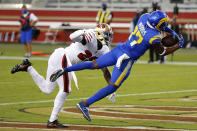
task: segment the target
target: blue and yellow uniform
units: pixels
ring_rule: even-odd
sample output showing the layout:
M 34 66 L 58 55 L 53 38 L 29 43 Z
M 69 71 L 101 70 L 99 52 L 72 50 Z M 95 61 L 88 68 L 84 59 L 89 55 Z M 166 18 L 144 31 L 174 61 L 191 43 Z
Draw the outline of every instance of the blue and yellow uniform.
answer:
M 136 60 L 145 53 L 148 48 L 149 50 L 150 45 L 155 44 L 157 44 L 161 42 L 161 35 L 160 31 L 153 29 L 147 25 L 147 21 L 150 14 L 144 14 L 139 20 L 133 32 L 131 33 L 129 38 L 125 44 L 123 44 L 119 45 L 119 48 L 129 56 L 132 60 Z
M 102 56 L 96 60 L 97 64 L 98 64 L 98 68 L 102 68 L 108 66 L 115 65 L 119 57 L 123 55 L 124 53 L 128 55 L 131 58 L 127 60 L 124 60 L 122 64 L 121 65 L 120 69 L 119 69 L 115 66 L 112 74 L 111 81 L 115 86 L 119 87 L 122 83 L 128 76 L 130 72 L 132 66 L 134 62 L 148 50 L 151 44 L 159 44 L 161 41 L 161 35 L 160 31 L 156 30 L 152 28 L 147 25 L 147 21 L 150 14 L 144 14 L 139 20 L 135 28 L 131 34 L 127 42 L 123 43 L 120 44 L 109 53 L 108 53 L 103 56 Z
M 152 44 L 159 44 L 161 41 L 161 35 L 160 30 L 162 30 L 166 28 L 168 22 L 168 18 L 166 14 L 165 13 L 160 11 L 157 11 L 150 14 L 145 14 L 141 16 L 135 28 L 128 39 L 127 42 L 120 44 L 111 51 L 95 60 L 97 61 L 95 62 L 87 62 L 74 65 L 63 70 L 70 71 L 74 71 L 86 69 L 95 69 L 95 67 L 99 69 L 102 68 L 109 66 L 115 65 L 120 57 L 126 54 L 129 56 L 129 59 L 124 59 L 121 64 L 120 68 L 114 66 L 113 72 L 108 86 L 105 87 L 100 90 L 94 95 L 85 101 L 90 105 L 99 100 L 116 91 L 117 89 L 129 75 L 132 67 L 133 63 L 143 55 L 149 48 Z

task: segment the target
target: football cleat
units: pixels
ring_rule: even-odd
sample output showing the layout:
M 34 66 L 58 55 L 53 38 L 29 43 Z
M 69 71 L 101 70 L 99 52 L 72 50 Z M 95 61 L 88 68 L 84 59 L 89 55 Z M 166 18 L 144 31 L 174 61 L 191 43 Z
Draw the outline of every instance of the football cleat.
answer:
M 11 71 L 12 75 L 13 74 L 20 71 L 26 71 L 27 73 L 27 68 L 32 65 L 30 61 L 27 59 L 23 60 L 24 61 L 20 64 L 17 64 Z
M 56 120 L 52 122 L 48 121 L 47 124 L 47 128 L 68 128 L 68 126 L 66 126 L 58 122 L 60 121 Z
M 83 114 L 84 118 L 89 121 L 91 121 L 90 115 L 89 114 L 88 107 L 84 105 L 83 101 L 77 104 L 77 108 L 80 109 L 80 110 Z
M 60 69 L 58 70 L 56 70 L 50 77 L 50 81 L 52 82 L 56 81 L 59 77 L 63 75 L 64 71 L 65 70 Z

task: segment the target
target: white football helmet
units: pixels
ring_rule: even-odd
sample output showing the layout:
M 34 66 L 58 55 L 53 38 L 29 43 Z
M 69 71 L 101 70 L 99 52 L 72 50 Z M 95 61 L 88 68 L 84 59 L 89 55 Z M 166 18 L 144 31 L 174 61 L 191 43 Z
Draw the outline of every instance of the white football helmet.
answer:
M 95 29 L 96 38 L 103 44 L 101 45 L 105 45 L 110 46 L 110 44 L 113 39 L 113 35 L 112 28 L 107 24 L 103 23 L 98 25 L 97 26 Z

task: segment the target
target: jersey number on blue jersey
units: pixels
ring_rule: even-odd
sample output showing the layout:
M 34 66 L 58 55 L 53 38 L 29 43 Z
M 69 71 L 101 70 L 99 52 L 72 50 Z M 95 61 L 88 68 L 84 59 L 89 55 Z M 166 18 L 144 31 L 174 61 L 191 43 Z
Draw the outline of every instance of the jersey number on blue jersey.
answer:
M 132 46 L 136 44 L 140 44 L 143 40 L 143 38 L 139 30 L 138 31 L 138 26 L 136 26 L 134 31 L 132 33 L 130 37 L 134 36 L 134 40 L 129 44 Z

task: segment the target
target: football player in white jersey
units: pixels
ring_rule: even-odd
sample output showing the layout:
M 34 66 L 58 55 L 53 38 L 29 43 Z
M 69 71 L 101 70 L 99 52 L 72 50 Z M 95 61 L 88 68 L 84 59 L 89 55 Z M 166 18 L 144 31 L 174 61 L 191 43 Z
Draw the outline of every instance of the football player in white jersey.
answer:
M 74 74 L 69 72 L 64 74 L 55 82 L 50 82 L 50 77 L 53 72 L 61 68 L 64 68 L 71 65 L 79 63 L 83 61 L 93 61 L 100 56 L 105 54 L 110 51 L 110 44 L 112 40 L 113 36 L 113 34 L 112 30 L 110 26 L 106 24 L 100 24 L 94 29 L 80 30 L 76 31 L 70 35 L 70 39 L 74 41 L 76 41 L 66 48 L 59 48 L 54 51 L 50 57 L 48 61 L 48 67 L 46 77 L 46 79 L 37 72 L 28 59 L 24 60 L 21 64 L 16 65 L 12 70 L 11 72 L 12 74 L 16 72 L 23 71 L 27 71 L 32 77 L 37 86 L 38 86 L 43 93 L 48 94 L 52 93 L 57 84 L 59 87 L 59 91 L 54 101 L 54 106 L 49 120 L 47 123 L 47 127 L 52 128 L 61 128 L 68 127 L 58 122 L 57 118 L 59 113 L 62 108 L 67 96 L 70 94 L 71 90 L 71 77 L 73 76 L 74 79 Z M 111 75 L 108 69 L 107 68 L 103 68 L 102 70 L 105 78 L 108 83 L 110 81 Z

